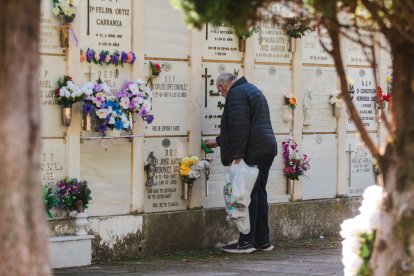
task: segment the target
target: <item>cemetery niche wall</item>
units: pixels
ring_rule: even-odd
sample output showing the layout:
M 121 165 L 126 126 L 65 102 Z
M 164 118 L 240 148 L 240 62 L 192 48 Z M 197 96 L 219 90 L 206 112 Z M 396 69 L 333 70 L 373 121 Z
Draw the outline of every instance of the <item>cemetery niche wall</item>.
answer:
M 338 82 L 333 61 L 320 45 L 316 32 L 309 32 L 301 39 L 291 39 L 279 25 L 260 24 L 258 31 L 244 41 L 228 25 L 216 26 L 206 25 L 201 31 L 191 30 L 184 25 L 181 12 L 172 9 L 168 0 L 100 0 L 80 1 L 69 35 L 69 47 L 61 47 L 59 39 L 61 23 L 54 15 L 50 1 L 42 0 L 41 37 L 40 49 L 41 63 L 39 75 L 43 150 L 41 162 L 41 185 L 55 185 L 58 181 L 67 177 L 87 180 L 92 193 L 92 199 L 86 212 L 91 217 L 87 232 L 97 237 L 92 244 L 98 258 L 102 251 L 112 252 L 111 257 L 122 255 L 126 249 L 117 249 L 122 242 L 132 235 L 145 245 L 144 231 L 148 234 L 153 225 L 145 222 L 162 215 L 177 216 L 176 223 L 180 223 L 180 212 L 185 211 L 194 217 L 200 209 L 207 213 L 224 207 L 223 192 L 225 168 L 221 165 L 219 148 L 206 155 L 201 149 L 199 140 L 215 138 L 220 132 L 220 122 L 225 100 L 217 90 L 215 80 L 220 73 L 229 72 L 245 77 L 261 89 L 268 101 L 271 119 L 279 151 L 270 171 L 267 187 L 269 203 L 277 209 L 276 203 L 291 206 L 297 201 L 327 200 L 339 197 L 352 197 L 361 195 L 365 187 L 376 183 L 375 169 L 370 155 L 360 140 L 353 124 L 348 118 L 346 107 L 331 103 L 337 94 Z M 58 104 L 55 92 L 57 79 L 63 75 L 70 75 L 78 86 L 99 80 L 109 88 L 108 97 L 115 97 L 126 82 L 142 80 L 151 91 L 151 113 L 155 118 L 150 124 L 136 114 L 132 117 L 132 130 L 123 132 L 117 137 L 102 136 L 94 127 L 84 129 L 83 103 L 75 103 L 72 108 L 72 122 L 68 127 L 61 123 L 62 109 Z M 350 92 L 364 123 L 378 144 L 386 138 L 377 114 L 375 78 L 361 48 L 347 41 L 345 55 L 348 76 L 351 81 Z M 301 152 L 309 155 L 311 169 L 289 189 L 285 174 L 281 143 L 293 137 Z M 211 159 L 210 169 L 194 182 L 191 199 L 183 199 L 182 180 L 179 174 L 179 161 L 185 156 Z M 73 227 L 61 227 L 70 224 L 65 213 L 54 210 L 54 219 L 50 220 L 50 236 L 73 234 Z M 380 79 L 391 74 L 390 58 L 385 54 L 379 61 Z M 217 231 L 229 228 L 221 215 L 213 218 L 220 226 Z M 206 241 L 208 245 L 228 241 L 216 237 Z M 331 42 L 322 29 L 322 42 L 329 48 Z M 286 97 L 295 97 L 295 108 L 286 103 Z M 272 7 L 287 15 L 289 10 L 280 5 Z M 130 227 L 123 228 L 116 224 L 120 221 Z M 163 240 L 173 239 L 173 231 Z M 290 48 L 293 40 L 297 50 Z M 94 50 L 94 56 L 88 56 L 89 51 Z

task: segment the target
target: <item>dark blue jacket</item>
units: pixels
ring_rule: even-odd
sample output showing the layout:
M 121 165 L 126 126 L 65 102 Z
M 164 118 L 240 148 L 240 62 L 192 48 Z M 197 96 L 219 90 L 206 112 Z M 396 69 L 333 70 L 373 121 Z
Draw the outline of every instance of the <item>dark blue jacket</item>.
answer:
M 259 89 L 251 83 L 247 82 L 246 78 L 242 77 L 234 83 L 227 94 L 221 121 L 221 127 L 220 136 L 216 139 L 220 146 L 221 156 L 221 160 L 224 166 L 229 165 L 234 159 L 243 158 L 246 163 L 250 165 L 258 164 L 262 160 L 267 157 L 275 156 L 277 153 L 277 146 L 275 136 L 271 125 L 269 109 L 267 101 L 265 97 Z

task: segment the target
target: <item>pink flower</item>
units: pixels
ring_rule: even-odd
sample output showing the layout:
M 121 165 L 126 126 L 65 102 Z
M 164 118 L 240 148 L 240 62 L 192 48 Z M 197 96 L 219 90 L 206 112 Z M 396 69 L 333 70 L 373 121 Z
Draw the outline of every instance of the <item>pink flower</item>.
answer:
M 131 52 L 130 52 L 128 53 L 127 54 L 127 62 L 130 63 L 132 61 L 133 57 Z
M 80 61 L 82 62 L 86 61 L 86 53 L 83 51 L 81 51 Z

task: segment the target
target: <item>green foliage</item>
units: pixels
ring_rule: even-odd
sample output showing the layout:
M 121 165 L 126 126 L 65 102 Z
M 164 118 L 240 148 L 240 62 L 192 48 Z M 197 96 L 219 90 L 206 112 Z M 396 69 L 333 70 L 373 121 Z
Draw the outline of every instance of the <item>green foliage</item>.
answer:
M 259 31 L 260 29 L 260 28 L 255 26 L 249 29 L 243 30 L 236 30 L 236 35 L 241 39 L 245 40 L 250 37 L 255 33 Z
M 236 31 L 245 31 L 247 27 L 253 27 L 258 18 L 258 9 L 264 6 L 265 0 L 252 1 L 248 0 L 241 0 L 237 1 L 231 0 L 170 0 L 173 6 L 184 11 L 185 21 L 191 26 L 201 29 L 203 25 L 208 22 L 214 25 L 221 25 L 227 23 L 234 27 Z
M 361 234 L 360 239 L 361 247 L 359 252 L 359 256 L 363 259 L 363 263 L 357 275 L 360 276 L 369 276 L 371 275 L 369 267 L 369 263 L 373 250 L 375 241 L 376 231 L 375 231 L 371 233 L 365 233 Z
M 42 186 L 42 190 L 45 207 L 45 210 L 47 214 L 49 219 L 52 219 L 53 217 L 51 212 L 50 211 L 53 207 L 57 206 L 58 202 L 56 198 L 52 189 L 52 187 L 48 186 Z

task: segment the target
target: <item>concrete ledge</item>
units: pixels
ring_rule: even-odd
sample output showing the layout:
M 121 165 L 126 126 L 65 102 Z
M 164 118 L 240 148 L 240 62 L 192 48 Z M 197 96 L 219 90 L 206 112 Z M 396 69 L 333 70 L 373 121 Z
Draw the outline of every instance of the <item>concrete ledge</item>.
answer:
M 49 238 L 50 253 L 51 259 L 51 264 L 53 268 L 73 267 L 90 265 L 92 256 L 91 251 L 91 242 L 94 237 L 95 236 L 89 235 L 85 236 L 58 236 Z

